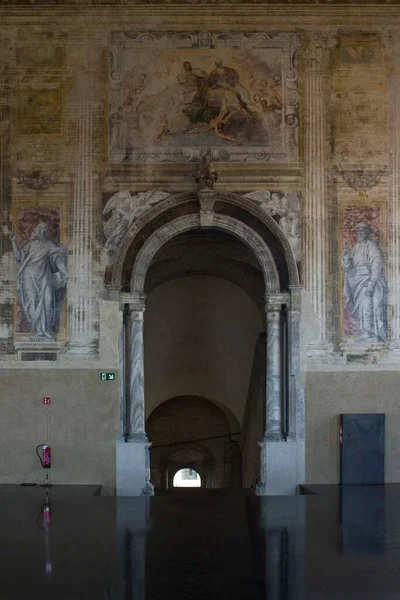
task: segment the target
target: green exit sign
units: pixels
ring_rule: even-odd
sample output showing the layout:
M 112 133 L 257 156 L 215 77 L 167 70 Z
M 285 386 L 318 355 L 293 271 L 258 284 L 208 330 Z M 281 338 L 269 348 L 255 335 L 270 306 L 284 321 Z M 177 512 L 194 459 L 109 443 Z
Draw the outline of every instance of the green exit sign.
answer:
M 104 381 L 109 380 L 116 380 L 115 373 L 111 372 L 103 372 L 101 373 L 100 374 L 100 379 Z

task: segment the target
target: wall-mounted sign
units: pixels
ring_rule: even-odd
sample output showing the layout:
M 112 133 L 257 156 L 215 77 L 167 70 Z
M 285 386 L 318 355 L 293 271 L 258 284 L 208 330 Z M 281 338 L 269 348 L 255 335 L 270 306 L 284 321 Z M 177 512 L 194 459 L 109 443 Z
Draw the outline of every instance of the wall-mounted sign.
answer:
M 104 381 L 107 380 L 116 380 L 115 373 L 111 372 L 103 372 L 101 373 L 100 374 L 100 379 Z

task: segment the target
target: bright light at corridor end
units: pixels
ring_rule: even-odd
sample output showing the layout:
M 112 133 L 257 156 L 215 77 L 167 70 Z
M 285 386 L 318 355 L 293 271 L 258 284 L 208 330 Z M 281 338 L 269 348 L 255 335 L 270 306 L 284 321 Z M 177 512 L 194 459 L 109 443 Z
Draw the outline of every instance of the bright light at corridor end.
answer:
M 201 479 L 199 474 L 194 470 L 189 468 L 185 468 L 178 471 L 175 475 L 173 479 L 173 487 L 201 487 Z

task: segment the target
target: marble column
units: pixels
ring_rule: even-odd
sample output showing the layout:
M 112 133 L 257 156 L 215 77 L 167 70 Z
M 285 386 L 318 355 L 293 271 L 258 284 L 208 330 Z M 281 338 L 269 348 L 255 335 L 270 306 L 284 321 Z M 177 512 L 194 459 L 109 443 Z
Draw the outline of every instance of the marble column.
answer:
M 280 295 L 270 294 L 266 296 L 265 308 L 266 312 L 267 341 L 266 358 L 266 422 L 265 439 L 271 441 L 282 441 L 282 417 L 281 394 L 281 315 L 282 299 Z
M 154 489 L 150 481 L 150 474 L 149 443 L 145 431 L 144 360 L 143 327 L 144 323 L 145 295 L 120 293 L 120 305 L 125 307 L 127 318 L 125 322 L 127 327 L 126 346 L 124 353 L 124 375 L 126 379 L 124 417 L 124 435 L 122 440 L 120 435 L 117 440 L 117 495 L 128 495 L 137 496 L 154 494 Z
M 257 495 L 283 495 L 295 493 L 297 481 L 297 449 L 294 436 L 290 434 L 286 443 L 282 434 L 282 340 L 281 313 L 283 303 L 290 309 L 290 295 L 283 293 L 266 294 L 265 302 L 267 337 L 266 362 L 266 424 L 264 437 L 260 444 L 260 482 L 256 488 Z M 294 421 L 289 413 L 289 422 Z
M 128 322 L 129 332 L 130 363 L 129 367 L 129 404 L 127 412 L 128 424 L 128 440 L 142 439 L 147 441 L 145 430 L 144 381 L 144 347 L 143 343 L 144 307 L 144 298 L 142 307 L 138 304 L 129 306 Z
M 393 350 L 400 351 L 400 65 L 398 61 L 398 52 L 400 51 L 399 32 L 396 30 L 385 36 L 388 56 L 391 61 L 391 70 L 389 78 L 390 86 L 390 117 L 388 121 L 390 125 L 391 175 L 389 182 L 389 214 L 388 231 L 389 235 L 388 246 L 388 269 L 389 303 L 391 310 L 391 323 L 390 344 Z
M 120 441 L 124 441 L 126 436 L 126 386 L 127 382 L 126 371 L 126 332 L 127 310 L 128 305 L 125 306 L 119 312 L 119 324 L 118 347 L 119 384 L 119 429 L 118 438 Z
M 6 230 L 11 228 L 10 222 L 11 204 L 11 173 L 10 146 L 11 124 L 11 108 L 10 85 L 8 67 L 7 39 L 0 37 L 0 50 L 2 57 L 2 63 L 0 67 L 0 265 L 2 298 L 0 304 L 0 354 L 13 352 L 12 339 L 12 305 L 14 285 L 13 278 L 13 260 L 11 252 L 11 245 Z
M 97 118 L 101 108 L 100 95 L 97 89 L 97 82 L 101 75 L 99 58 L 102 54 L 101 49 L 87 44 L 78 44 L 76 71 L 78 73 L 74 90 L 74 105 L 73 109 L 76 120 L 73 127 L 76 140 L 73 203 L 71 216 L 72 240 L 72 253 L 70 263 L 70 274 L 68 286 L 70 321 L 69 354 L 93 354 L 96 350 L 96 337 L 94 327 L 94 316 L 95 312 L 93 282 L 93 208 L 100 196 L 99 180 L 100 156 L 97 150 L 96 135 Z
M 326 81 L 329 68 L 331 50 L 336 44 L 336 37 L 320 33 L 309 34 L 302 37 L 302 54 L 304 69 L 304 123 L 305 201 L 303 221 L 304 225 L 304 240 L 305 256 L 304 274 L 306 291 L 310 292 L 314 310 L 320 326 L 319 343 L 323 345 L 328 341 L 329 307 L 330 292 L 328 283 L 329 243 L 328 178 L 328 151 L 327 98 Z

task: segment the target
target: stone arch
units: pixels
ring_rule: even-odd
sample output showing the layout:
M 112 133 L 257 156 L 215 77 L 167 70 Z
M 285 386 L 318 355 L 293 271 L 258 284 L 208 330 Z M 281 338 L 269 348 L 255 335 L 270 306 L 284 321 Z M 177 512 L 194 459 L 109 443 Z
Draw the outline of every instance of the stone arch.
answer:
M 169 222 L 151 235 L 149 239 L 144 243 L 137 256 L 133 267 L 130 286 L 131 292 L 141 295 L 144 291 L 145 278 L 149 266 L 156 253 L 167 241 L 180 234 L 193 229 L 201 228 L 199 213 L 179 218 Z M 225 231 L 238 238 L 252 250 L 258 259 L 263 273 L 266 292 L 274 293 L 279 291 L 280 287 L 278 272 L 270 250 L 262 238 L 246 225 L 231 217 L 215 214 L 213 222 L 213 228 Z
M 142 215 L 131 227 L 126 233 L 117 250 L 116 259 L 111 271 L 110 288 L 121 288 L 123 267 L 129 248 L 145 227 L 165 213 L 186 204 L 197 204 L 197 197 L 193 192 L 185 192 L 170 196 Z M 215 201 L 225 203 L 239 207 L 250 216 L 255 218 L 267 228 L 278 242 L 282 250 L 289 273 L 289 285 L 299 285 L 299 276 L 297 266 L 289 242 L 279 226 L 269 214 L 261 209 L 258 205 L 236 193 L 230 192 L 216 192 Z M 230 232 L 246 244 L 246 236 L 245 231 L 249 231 L 254 235 L 253 229 L 236 219 L 237 223 L 236 231 Z M 185 218 L 197 218 L 196 228 L 201 228 L 198 204 L 196 209 L 192 208 L 192 213 Z M 214 215 L 214 226 L 218 226 L 215 222 L 224 217 L 216 211 Z M 168 225 L 179 218 L 175 214 L 164 226 Z M 267 248 L 270 260 L 272 257 L 266 243 L 262 240 L 263 244 Z M 154 233 L 164 228 L 156 228 Z M 262 259 L 256 254 L 260 264 Z M 237 235 L 243 226 L 241 235 Z M 266 291 L 279 291 L 273 290 L 266 289 Z M 273 259 L 272 266 L 275 267 Z M 224 230 L 229 231 L 229 227 Z
M 300 291 L 298 270 L 289 242 L 273 218 L 255 204 L 235 193 L 210 191 L 212 196 L 209 207 L 200 194 L 186 193 L 168 197 L 139 218 L 125 235 L 118 249 L 109 287 L 111 291 L 121 290 L 120 305 L 126 315 L 121 331 L 128 329 L 129 354 L 131 362 L 128 373 L 129 385 L 121 388 L 121 424 L 127 424 L 117 441 L 117 493 L 131 495 L 152 494 L 154 490 L 150 482 L 149 445 L 145 430 L 144 407 L 144 373 L 143 326 L 145 306 L 144 284 L 148 269 L 158 250 L 168 241 L 187 231 L 205 228 L 220 230 L 237 238 L 252 251 L 260 266 L 265 284 L 265 320 L 267 336 L 267 352 L 265 432 L 261 443 L 260 478 L 257 493 L 264 496 L 270 490 L 274 493 L 293 493 L 300 471 L 304 466 L 302 458 L 298 464 L 297 437 L 302 457 L 304 451 L 304 440 L 297 436 L 298 392 L 302 392 L 296 385 L 295 394 L 289 394 L 288 373 L 297 374 L 299 367 L 299 355 Z M 289 331 L 291 338 L 291 353 L 283 342 L 283 331 Z M 124 485 L 129 471 L 130 477 L 128 487 Z M 282 464 L 282 470 L 276 471 L 276 464 Z M 283 406 L 290 421 L 284 418 Z M 290 440 L 290 445 L 279 443 Z M 125 355 L 120 352 L 122 364 Z M 122 277 L 126 266 L 124 283 Z M 291 361 L 292 369 L 287 368 Z

